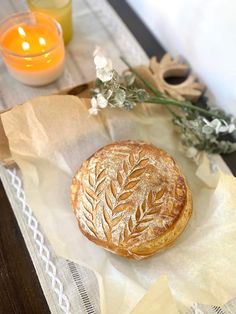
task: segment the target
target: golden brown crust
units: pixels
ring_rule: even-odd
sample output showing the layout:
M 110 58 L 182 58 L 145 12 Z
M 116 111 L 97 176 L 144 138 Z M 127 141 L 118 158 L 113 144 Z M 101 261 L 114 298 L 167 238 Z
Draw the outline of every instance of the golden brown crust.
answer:
M 143 142 L 125 141 L 108 145 L 99 150 L 83 164 L 73 179 L 71 187 L 71 197 L 72 205 L 82 232 L 88 239 L 119 255 L 131 258 L 140 259 L 150 256 L 172 244 L 184 229 L 192 213 L 192 202 L 191 193 L 182 174 L 172 157 L 162 150 Z

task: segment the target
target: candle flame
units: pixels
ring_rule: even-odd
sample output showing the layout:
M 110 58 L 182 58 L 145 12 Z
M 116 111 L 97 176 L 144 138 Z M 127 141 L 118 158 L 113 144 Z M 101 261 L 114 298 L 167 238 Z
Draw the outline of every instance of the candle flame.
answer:
M 40 45 L 45 46 L 46 46 L 46 42 L 45 38 L 41 37 L 39 37 L 39 41 Z
M 22 48 L 25 52 L 26 51 L 30 49 L 30 44 L 28 42 L 24 41 L 23 43 L 22 41 Z
M 25 37 L 26 37 L 26 34 L 24 30 L 20 25 L 18 28 L 18 32 L 20 36 Z

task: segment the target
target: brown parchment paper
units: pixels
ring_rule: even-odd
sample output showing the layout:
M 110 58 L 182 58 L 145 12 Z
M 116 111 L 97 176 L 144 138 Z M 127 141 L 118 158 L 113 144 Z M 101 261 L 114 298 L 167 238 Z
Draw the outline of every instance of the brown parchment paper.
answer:
M 15 162 L 13 161 L 9 147 L 9 143 L 7 138 L 2 124 L 1 119 L 0 120 L 0 162 L 4 163 L 6 166 L 11 164 Z M 1 115 L 1 111 L 0 113 Z
M 236 188 L 235 178 L 220 172 L 216 178 L 214 173 L 214 188 L 210 188 L 211 174 L 201 180 L 205 167 L 197 168 L 193 161 L 187 159 L 179 149 L 179 141 L 171 122 L 171 118 L 162 107 L 155 105 L 140 105 L 130 112 L 113 109 L 102 110 L 98 116 L 94 117 L 88 115 L 89 100 L 71 96 L 51 96 L 36 98 L 1 115 L 2 121 L 12 156 L 21 169 L 27 201 L 35 214 L 57 254 L 90 268 L 96 272 L 99 281 L 102 304 L 102 310 L 111 313 L 125 314 L 138 309 L 138 303 L 153 283 L 163 274 L 167 276 L 170 289 L 176 301 L 180 313 L 184 313 L 187 307 L 196 302 L 214 304 L 221 304 L 236 296 L 236 244 L 236 206 L 235 202 Z M 146 260 L 140 261 L 132 261 L 124 259 L 104 250 L 87 240 L 80 232 L 70 205 L 70 184 L 73 175 L 83 161 L 105 144 L 121 139 L 139 139 L 151 143 L 164 149 L 176 159 L 187 179 L 193 194 L 194 213 L 185 232 L 171 248 Z M 171 297 L 151 298 L 152 302 L 158 302 L 160 312 L 165 308 L 164 300 L 170 300 Z M 163 280 L 163 285 L 158 285 L 159 295 L 168 291 Z

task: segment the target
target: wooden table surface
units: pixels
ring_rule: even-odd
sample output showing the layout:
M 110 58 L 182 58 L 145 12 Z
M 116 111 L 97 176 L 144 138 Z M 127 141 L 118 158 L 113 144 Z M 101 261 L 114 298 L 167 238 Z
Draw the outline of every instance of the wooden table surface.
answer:
M 47 303 L 45 299 L 32 263 L 19 228 L 1 182 L 0 183 L 0 206 L 1 210 L 0 229 L 0 314 L 10 314 L 17 313 L 21 314 L 25 313 L 40 314 L 50 313 Z M 108 0 L 113 7 L 144 49 L 148 56 L 156 55 L 157 57 L 161 57 L 165 51 L 156 40 L 146 27 L 128 5 L 125 1 Z M 222 157 L 236 176 L 236 153 Z

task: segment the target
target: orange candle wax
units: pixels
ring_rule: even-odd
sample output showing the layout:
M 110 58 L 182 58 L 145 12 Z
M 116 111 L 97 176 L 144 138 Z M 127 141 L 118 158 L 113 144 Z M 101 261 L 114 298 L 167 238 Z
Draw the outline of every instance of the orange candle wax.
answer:
M 0 27 L 0 45 L 3 57 L 10 73 L 17 79 L 25 84 L 34 85 L 43 85 L 51 82 L 60 76 L 63 71 L 64 63 L 64 46 L 60 27 L 58 23 L 47 16 L 36 13 L 27 13 L 29 12 L 15 15 L 7 20 L 11 22 L 9 27 L 6 27 L 6 20 Z M 13 19 L 16 23 L 12 23 Z

